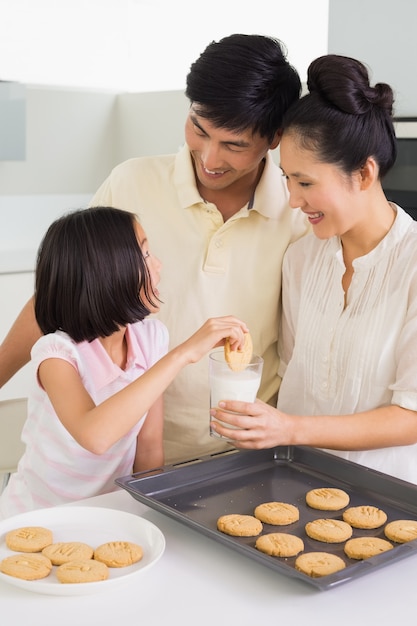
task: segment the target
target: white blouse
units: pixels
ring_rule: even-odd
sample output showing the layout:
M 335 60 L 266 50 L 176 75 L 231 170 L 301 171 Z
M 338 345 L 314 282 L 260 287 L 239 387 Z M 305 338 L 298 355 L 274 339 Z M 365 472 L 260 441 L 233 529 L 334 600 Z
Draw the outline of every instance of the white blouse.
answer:
M 283 312 L 280 353 L 281 358 L 280 373 L 283 378 L 279 393 L 278 408 L 285 412 L 302 415 L 335 415 L 356 413 L 392 404 L 417 411 L 417 222 L 398 206 L 397 215 L 392 228 L 374 250 L 353 262 L 354 272 L 345 307 L 342 279 L 345 270 L 340 239 L 321 240 L 311 234 L 288 247 L 283 268 Z M 356 452 L 331 451 L 337 455 L 417 484 L 417 445 Z

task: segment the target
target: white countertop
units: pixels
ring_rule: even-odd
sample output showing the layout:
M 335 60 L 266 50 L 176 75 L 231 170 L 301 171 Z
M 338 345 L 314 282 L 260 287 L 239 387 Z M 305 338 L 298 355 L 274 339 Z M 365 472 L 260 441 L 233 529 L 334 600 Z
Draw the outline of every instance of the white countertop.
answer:
M 369 624 L 388 625 L 414 622 L 417 606 L 416 582 L 417 574 L 417 554 L 386 566 L 358 579 L 324 591 L 319 591 L 297 579 L 288 578 L 235 552 L 190 528 L 140 503 L 124 490 L 82 501 L 75 504 L 116 509 L 134 513 L 154 523 L 165 534 L 166 548 L 161 559 L 141 576 L 114 588 L 111 592 L 69 597 L 43 595 L 26 591 L 0 581 L 0 622 L 6 626 L 14 624 L 29 624 L 33 626 L 68 626 L 94 624 L 113 626 L 125 624 L 143 624 L 147 626 L 196 626 L 204 624 L 248 626 L 274 624 L 286 624 L 290 626 L 347 626 Z

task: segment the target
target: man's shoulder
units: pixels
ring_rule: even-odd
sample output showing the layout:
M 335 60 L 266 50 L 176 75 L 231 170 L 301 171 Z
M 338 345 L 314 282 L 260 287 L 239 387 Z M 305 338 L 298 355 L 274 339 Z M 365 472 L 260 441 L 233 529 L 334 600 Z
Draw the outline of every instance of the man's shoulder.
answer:
M 170 168 L 174 163 L 176 158 L 176 154 L 166 154 L 162 155 L 141 156 L 128 159 L 115 166 L 112 171 L 112 176 L 118 177 L 119 176 L 124 176 L 128 173 L 133 173 L 138 174 L 142 173 L 149 174 L 147 173 L 162 171 Z

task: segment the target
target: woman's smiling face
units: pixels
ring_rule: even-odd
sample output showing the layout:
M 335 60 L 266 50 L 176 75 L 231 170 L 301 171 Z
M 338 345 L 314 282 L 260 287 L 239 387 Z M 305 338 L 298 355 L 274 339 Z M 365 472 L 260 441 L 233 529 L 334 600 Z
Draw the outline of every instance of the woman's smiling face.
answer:
M 326 239 L 336 235 L 341 236 L 354 227 L 364 217 L 359 200 L 360 189 L 359 178 L 354 174 L 350 177 L 335 165 L 318 161 L 313 151 L 302 147 L 294 133 L 288 132 L 282 137 L 280 145 L 280 158 L 282 171 L 287 180 L 287 184 L 290 195 L 290 204 L 293 209 L 299 207 L 306 215 L 313 228 L 314 234 L 321 239 Z

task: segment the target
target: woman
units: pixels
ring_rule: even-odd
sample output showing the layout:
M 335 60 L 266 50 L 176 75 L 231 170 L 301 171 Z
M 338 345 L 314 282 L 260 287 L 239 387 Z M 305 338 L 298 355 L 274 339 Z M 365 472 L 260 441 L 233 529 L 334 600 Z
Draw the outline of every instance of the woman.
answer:
M 388 85 L 380 83 L 371 88 L 366 67 L 356 59 L 335 55 L 327 55 L 314 60 L 308 71 L 309 94 L 292 106 L 285 118 L 281 143 L 281 166 L 289 188 L 292 206 L 301 208 L 311 222 L 313 233 L 290 246 L 284 262 L 282 339 L 280 373 L 283 377 L 277 409 L 259 402 L 252 404 L 225 402 L 222 408 L 242 412 L 241 416 L 227 418 L 227 422 L 243 427 L 243 431 L 232 431 L 215 424 L 214 428 L 241 448 L 268 448 L 278 445 L 308 445 L 327 449 L 343 457 L 417 484 L 417 223 L 399 207 L 387 201 L 380 182 L 396 159 L 396 140 L 392 121 L 393 91 Z M 225 415 L 219 410 L 217 418 L 224 421 Z

